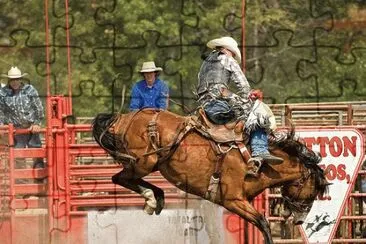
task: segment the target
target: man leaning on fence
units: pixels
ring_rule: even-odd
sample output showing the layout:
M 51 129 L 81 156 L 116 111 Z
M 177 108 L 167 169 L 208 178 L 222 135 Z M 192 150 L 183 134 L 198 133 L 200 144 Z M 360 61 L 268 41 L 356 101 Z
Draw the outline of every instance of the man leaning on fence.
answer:
M 7 85 L 6 85 L 0 89 L 0 122 L 5 125 L 9 124 L 13 124 L 16 129 L 29 129 L 31 133 L 25 134 L 18 134 L 14 136 L 14 148 L 38 148 L 42 147 L 39 133 L 41 129 L 41 122 L 44 117 L 44 109 L 37 90 L 30 84 L 23 83 L 22 78 L 28 74 L 26 73 L 22 74 L 21 70 L 16 67 L 11 67 L 7 74 L 0 75 L 8 79 Z M 41 158 L 35 158 L 33 161 L 33 168 L 45 168 L 44 160 Z

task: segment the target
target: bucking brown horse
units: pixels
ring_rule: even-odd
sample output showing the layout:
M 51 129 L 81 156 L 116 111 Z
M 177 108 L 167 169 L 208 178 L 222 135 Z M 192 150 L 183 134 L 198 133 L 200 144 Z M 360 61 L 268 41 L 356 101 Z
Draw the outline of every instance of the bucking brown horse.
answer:
M 199 129 L 200 125 L 195 116 L 184 117 L 170 112 L 151 109 L 146 109 L 126 114 L 98 114 L 93 122 L 93 135 L 98 144 L 103 148 L 119 163 L 123 164 L 123 170 L 112 177 L 114 183 L 136 192 L 145 198 L 145 211 L 150 214 L 159 214 L 164 206 L 164 191 L 141 178 L 155 171 L 160 171 L 161 175 L 181 190 L 207 199 L 207 194 L 212 176 L 217 172 L 218 159 L 217 148 L 210 137 Z M 295 224 L 302 224 L 317 196 L 325 194 L 328 184 L 325 178 L 323 170 L 319 167 L 320 157 L 295 138 L 293 128 L 281 137 L 273 137 L 270 141 L 271 153 L 284 159 L 283 163 L 275 164 L 263 164 L 260 169 L 258 177 L 245 177 L 248 168 L 239 149 L 231 144 L 221 146 L 221 152 L 220 177 L 217 194 L 208 200 L 222 206 L 253 224 L 262 232 L 266 244 L 273 243 L 268 221 L 252 206 L 251 201 L 267 188 L 280 187 L 285 204 L 284 218 L 294 215 L 293 220 Z

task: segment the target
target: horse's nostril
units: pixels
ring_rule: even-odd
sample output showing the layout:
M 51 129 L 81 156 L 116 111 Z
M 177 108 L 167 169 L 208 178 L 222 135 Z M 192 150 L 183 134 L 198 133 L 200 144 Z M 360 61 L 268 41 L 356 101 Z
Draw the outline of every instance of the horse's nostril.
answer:
M 303 220 L 299 220 L 295 222 L 295 225 L 301 225 L 305 222 Z

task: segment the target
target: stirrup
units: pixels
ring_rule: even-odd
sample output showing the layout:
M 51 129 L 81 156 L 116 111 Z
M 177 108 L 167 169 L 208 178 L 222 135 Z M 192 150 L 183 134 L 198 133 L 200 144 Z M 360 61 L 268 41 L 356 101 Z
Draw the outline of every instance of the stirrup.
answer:
M 246 175 L 252 176 L 254 177 L 258 177 L 258 173 L 261 167 L 263 162 L 263 158 L 259 157 L 252 157 L 254 158 L 250 158 L 247 163 L 248 167 L 248 169 L 246 173 Z

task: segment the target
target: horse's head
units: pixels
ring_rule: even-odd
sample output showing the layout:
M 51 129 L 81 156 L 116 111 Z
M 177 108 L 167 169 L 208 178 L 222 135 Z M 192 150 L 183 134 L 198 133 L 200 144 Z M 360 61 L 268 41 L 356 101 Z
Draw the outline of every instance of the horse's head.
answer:
M 295 165 L 300 163 L 299 167 L 295 167 L 298 171 L 294 173 L 299 176 L 297 179 L 286 182 L 281 189 L 284 202 L 284 209 L 281 214 L 286 220 L 292 213 L 294 217 L 293 222 L 298 225 L 304 222 L 314 202 L 318 196 L 321 196 L 327 192 L 329 184 L 325 177 L 325 172 L 317 165 L 321 162 L 321 157 L 308 148 L 307 148 L 305 144 L 294 138 L 294 129 L 283 138 L 272 143 L 272 145 L 280 149 L 288 154 L 290 159 Z
M 322 196 L 327 190 L 327 187 L 329 184 L 325 178 L 323 171 L 316 165 L 314 165 L 314 168 L 305 168 L 300 178 L 290 183 L 283 186 L 281 190 L 284 201 L 284 211 L 281 213 L 283 217 L 288 218 L 292 213 L 294 217 L 293 221 L 295 225 L 301 225 L 305 220 L 312 206 L 314 201 L 318 196 Z

